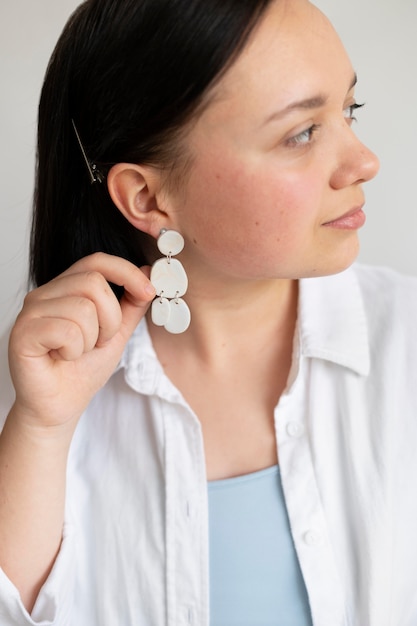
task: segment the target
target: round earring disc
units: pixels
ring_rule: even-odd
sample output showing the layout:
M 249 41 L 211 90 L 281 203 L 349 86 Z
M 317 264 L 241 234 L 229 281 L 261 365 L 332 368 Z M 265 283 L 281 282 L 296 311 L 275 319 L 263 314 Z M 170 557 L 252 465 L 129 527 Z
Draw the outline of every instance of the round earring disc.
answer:
M 165 298 L 157 298 L 152 302 L 151 309 L 151 318 L 153 323 L 158 326 L 164 326 L 168 322 L 171 310 L 169 300 Z
M 170 302 L 170 308 L 171 310 L 169 318 L 165 325 L 165 329 L 169 332 L 173 334 L 178 334 L 184 332 L 188 327 L 190 323 L 191 317 L 190 310 L 188 306 L 185 301 L 180 298 L 176 298 Z
M 184 240 L 181 234 L 176 231 L 172 230 L 167 230 L 158 237 L 157 246 L 162 255 L 170 255 L 174 256 L 180 253 L 184 247 Z

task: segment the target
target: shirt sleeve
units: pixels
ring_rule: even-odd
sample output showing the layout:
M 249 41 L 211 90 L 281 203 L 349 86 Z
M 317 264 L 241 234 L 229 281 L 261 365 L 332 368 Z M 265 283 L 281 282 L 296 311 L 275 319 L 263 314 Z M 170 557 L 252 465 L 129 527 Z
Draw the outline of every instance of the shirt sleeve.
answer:
M 69 523 L 65 523 L 63 538 L 60 550 L 50 574 L 40 592 L 30 616 L 21 600 L 19 592 L 0 568 L 0 626 L 72 626 L 71 613 L 73 602 L 75 563 L 75 536 L 74 527 Z

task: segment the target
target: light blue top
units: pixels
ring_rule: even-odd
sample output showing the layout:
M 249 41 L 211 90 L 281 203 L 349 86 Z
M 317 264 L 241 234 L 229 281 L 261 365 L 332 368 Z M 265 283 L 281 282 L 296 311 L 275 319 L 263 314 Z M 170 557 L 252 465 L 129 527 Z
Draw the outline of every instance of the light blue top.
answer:
M 275 467 L 243 476 L 208 483 L 209 508 L 210 568 L 210 626 L 312 626 L 307 594 L 292 540 L 280 478 L 279 467 Z

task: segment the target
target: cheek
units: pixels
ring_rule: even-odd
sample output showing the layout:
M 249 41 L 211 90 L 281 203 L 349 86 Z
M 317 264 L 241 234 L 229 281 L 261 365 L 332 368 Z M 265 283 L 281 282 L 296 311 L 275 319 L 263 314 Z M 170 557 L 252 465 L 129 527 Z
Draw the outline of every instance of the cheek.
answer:
M 234 224 L 238 225 L 241 221 L 245 222 L 256 219 L 256 210 L 253 204 L 253 198 L 256 192 L 256 185 L 252 175 L 242 166 L 231 165 L 219 156 L 216 162 L 209 162 L 201 165 L 195 172 L 188 188 L 185 209 L 187 226 L 200 233 L 206 234 L 222 232 Z
M 215 268 L 219 271 L 230 271 L 233 275 L 240 272 L 247 256 L 251 256 L 260 239 L 260 224 L 264 221 L 258 210 L 255 185 L 250 174 L 243 167 L 231 167 L 221 161 L 221 168 L 217 165 L 199 169 L 194 174 L 187 191 L 186 201 L 181 217 L 183 233 L 190 243 L 190 252 L 195 260 Z
M 314 175 L 309 176 L 305 171 L 301 173 L 282 169 L 274 169 L 262 172 L 257 179 L 257 184 L 253 188 L 254 214 L 258 222 L 266 233 L 268 228 L 279 230 L 281 238 L 292 239 L 298 235 L 310 231 L 320 220 L 322 200 L 322 188 Z
M 305 171 L 301 173 L 278 167 L 263 167 L 258 163 L 237 163 L 235 158 L 232 163 L 220 157 L 198 166 L 189 182 L 182 217 L 183 233 L 205 257 L 216 258 L 230 268 L 249 257 L 254 267 L 265 268 L 265 263 L 289 263 L 311 240 L 311 236 L 319 219 L 320 197 L 321 191 L 316 176 Z

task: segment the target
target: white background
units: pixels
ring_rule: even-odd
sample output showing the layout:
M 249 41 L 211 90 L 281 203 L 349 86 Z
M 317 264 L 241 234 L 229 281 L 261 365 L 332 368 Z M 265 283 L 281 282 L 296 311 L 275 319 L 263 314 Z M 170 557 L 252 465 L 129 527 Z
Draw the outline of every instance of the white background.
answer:
M 415 246 L 417 223 L 416 189 L 417 173 L 417 1 L 411 0 L 318 0 L 317 4 L 332 20 L 345 43 L 359 77 L 357 93 L 359 101 L 366 100 L 367 106 L 359 112 L 358 134 L 381 158 L 381 171 L 377 179 L 367 186 L 367 224 L 361 234 L 362 245 L 361 260 L 365 262 L 388 265 L 408 273 L 417 274 L 417 256 Z M 55 43 L 68 16 L 80 2 L 73 0 L 0 0 L 0 69 L 1 87 L 0 110 L 1 163 L 0 246 L 0 335 L 4 332 L 19 309 L 26 285 L 28 232 L 32 193 L 37 102 L 46 65 Z M 0 366 L 0 379 L 4 376 Z

